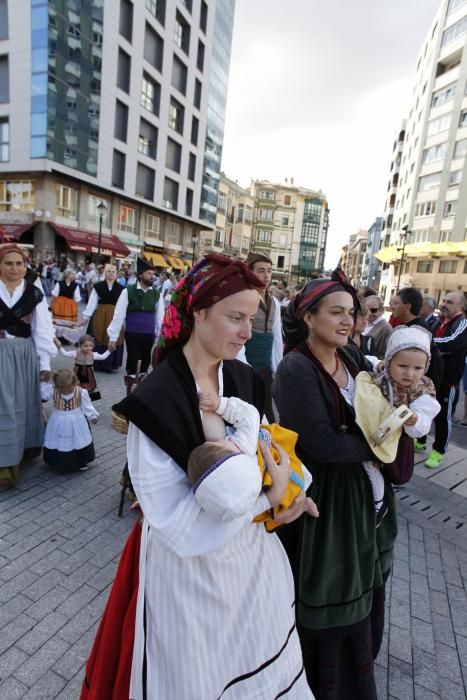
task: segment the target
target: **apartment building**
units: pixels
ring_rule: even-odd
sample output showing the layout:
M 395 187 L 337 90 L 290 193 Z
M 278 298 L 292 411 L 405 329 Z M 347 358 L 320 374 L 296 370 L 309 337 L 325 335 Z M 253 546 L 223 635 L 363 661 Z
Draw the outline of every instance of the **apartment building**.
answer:
M 414 286 L 439 300 L 447 291 L 460 290 L 467 291 L 467 86 L 467 0 L 444 0 L 423 44 L 418 58 L 415 83 L 407 120 L 401 131 L 394 153 L 390 181 L 394 186 L 386 203 L 381 250 L 375 255 L 382 262 L 381 289 L 387 301 L 398 286 Z
M 377 217 L 368 229 L 367 246 L 367 250 L 363 259 L 361 277 L 362 286 L 368 286 L 378 291 L 380 280 L 380 261 L 374 255 L 380 250 L 381 241 L 382 225 L 383 221 L 382 217 Z
M 32 248 L 36 259 L 57 255 L 70 260 L 81 261 L 100 251 L 105 258 L 129 258 L 144 255 L 160 267 L 184 268 L 191 260 L 201 231 L 215 226 L 235 0 L 38 0 L 0 0 L 0 232 Z
M 323 193 L 294 185 L 293 178 L 289 182 L 278 184 L 264 180 L 252 181 L 251 190 L 255 203 L 251 244 L 251 250 L 268 254 L 273 262 L 273 273 L 275 277 L 285 277 L 291 280 L 304 281 L 310 273 L 323 270 L 329 223 L 329 211 L 327 199 Z
M 220 178 L 215 227 L 214 231 L 206 231 L 201 234 L 201 252 L 219 252 L 235 258 L 245 259 L 250 249 L 254 203 L 254 199 L 249 190 L 243 188 L 234 180 L 221 173 Z

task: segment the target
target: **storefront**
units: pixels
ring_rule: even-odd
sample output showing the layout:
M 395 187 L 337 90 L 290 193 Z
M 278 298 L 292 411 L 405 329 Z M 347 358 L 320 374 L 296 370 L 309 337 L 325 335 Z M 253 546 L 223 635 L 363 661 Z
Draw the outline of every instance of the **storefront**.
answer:
M 159 272 L 166 270 L 170 265 L 165 259 L 162 253 L 162 248 L 157 247 L 149 244 L 145 244 L 143 250 L 143 254 L 145 259 Z
M 186 266 L 184 262 L 179 257 L 172 255 L 168 255 L 167 257 L 167 261 L 172 269 L 173 272 L 183 272 L 186 270 Z
M 84 262 L 86 258 L 100 259 L 108 262 L 112 259 L 125 259 L 131 256 L 131 251 L 118 237 L 111 235 L 103 234 L 99 237 L 98 233 L 75 228 L 64 227 L 50 222 L 50 225 L 56 233 L 56 248 L 58 257 L 66 256 L 67 250 L 71 251 L 75 254 L 76 262 Z

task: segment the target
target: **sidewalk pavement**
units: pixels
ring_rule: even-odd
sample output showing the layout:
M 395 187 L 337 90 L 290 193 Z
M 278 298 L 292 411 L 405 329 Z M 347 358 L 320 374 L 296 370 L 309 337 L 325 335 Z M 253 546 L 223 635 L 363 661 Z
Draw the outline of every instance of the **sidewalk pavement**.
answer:
M 23 468 L 23 477 L 17 489 L 0 494 L 0 698 L 7 700 L 78 700 L 85 664 L 111 585 L 120 551 L 137 516 L 126 508 L 122 519 L 117 516 L 120 491 L 118 479 L 125 461 L 125 437 L 110 429 L 110 406 L 123 395 L 123 371 L 113 374 L 96 373 L 103 399 L 95 404 L 101 415 L 94 432 L 97 458 L 88 471 L 61 477 L 46 470 L 41 460 Z M 386 626 L 383 645 L 375 667 L 379 700 L 464 700 L 467 696 L 467 498 L 467 450 L 452 445 L 440 469 L 429 471 L 420 463 L 411 482 L 398 490 L 399 530 L 393 573 L 388 582 Z M 68 367 L 71 361 L 61 357 L 60 362 Z

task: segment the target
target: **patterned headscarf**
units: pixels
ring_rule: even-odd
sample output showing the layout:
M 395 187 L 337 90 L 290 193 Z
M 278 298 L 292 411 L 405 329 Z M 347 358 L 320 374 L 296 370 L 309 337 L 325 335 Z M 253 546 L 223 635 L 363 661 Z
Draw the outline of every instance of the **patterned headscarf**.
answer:
M 299 343 L 307 337 L 308 330 L 303 318 L 306 312 L 312 310 L 321 299 L 332 293 L 341 291 L 348 292 L 352 297 L 354 301 L 354 313 L 355 319 L 360 308 L 360 303 L 355 289 L 350 283 L 341 269 L 337 269 L 332 273 L 330 278 L 320 278 L 312 280 L 297 294 L 288 306 L 284 317 L 283 326 L 286 343 L 286 352 L 290 351 Z
M 190 337 L 193 327 L 193 312 L 210 306 L 225 298 L 242 291 L 249 289 L 261 290 L 264 286 L 255 274 L 251 272 L 244 263 L 218 254 L 209 254 L 195 265 L 179 282 L 172 293 L 170 303 L 166 310 L 163 322 L 161 334 L 157 347 L 155 363 L 159 364 L 172 349 L 181 344 L 185 344 Z

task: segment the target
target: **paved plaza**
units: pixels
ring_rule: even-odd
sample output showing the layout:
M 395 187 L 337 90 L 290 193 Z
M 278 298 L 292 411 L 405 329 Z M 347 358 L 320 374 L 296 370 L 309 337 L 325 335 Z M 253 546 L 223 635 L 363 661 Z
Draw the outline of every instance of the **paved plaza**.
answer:
M 110 406 L 123 395 L 123 371 L 113 375 L 96 373 L 103 399 L 95 404 L 101 415 L 94 432 L 97 458 L 88 471 L 61 477 L 46 470 L 41 460 L 23 468 L 23 478 L 16 490 L 0 494 L 0 696 L 3 700 L 78 699 L 83 676 L 83 668 L 109 591 L 121 548 L 137 516 L 125 507 L 124 518 L 117 518 L 120 488 L 117 481 L 125 460 L 125 437 L 110 429 Z M 412 483 L 398 490 L 399 534 L 393 573 L 388 585 L 386 633 L 377 664 L 379 700 L 393 699 L 408 700 L 466 700 L 467 689 L 467 450 L 453 444 L 440 470 L 427 471 L 420 456 Z M 465 441 L 467 431 L 455 430 L 453 438 L 459 444 Z

